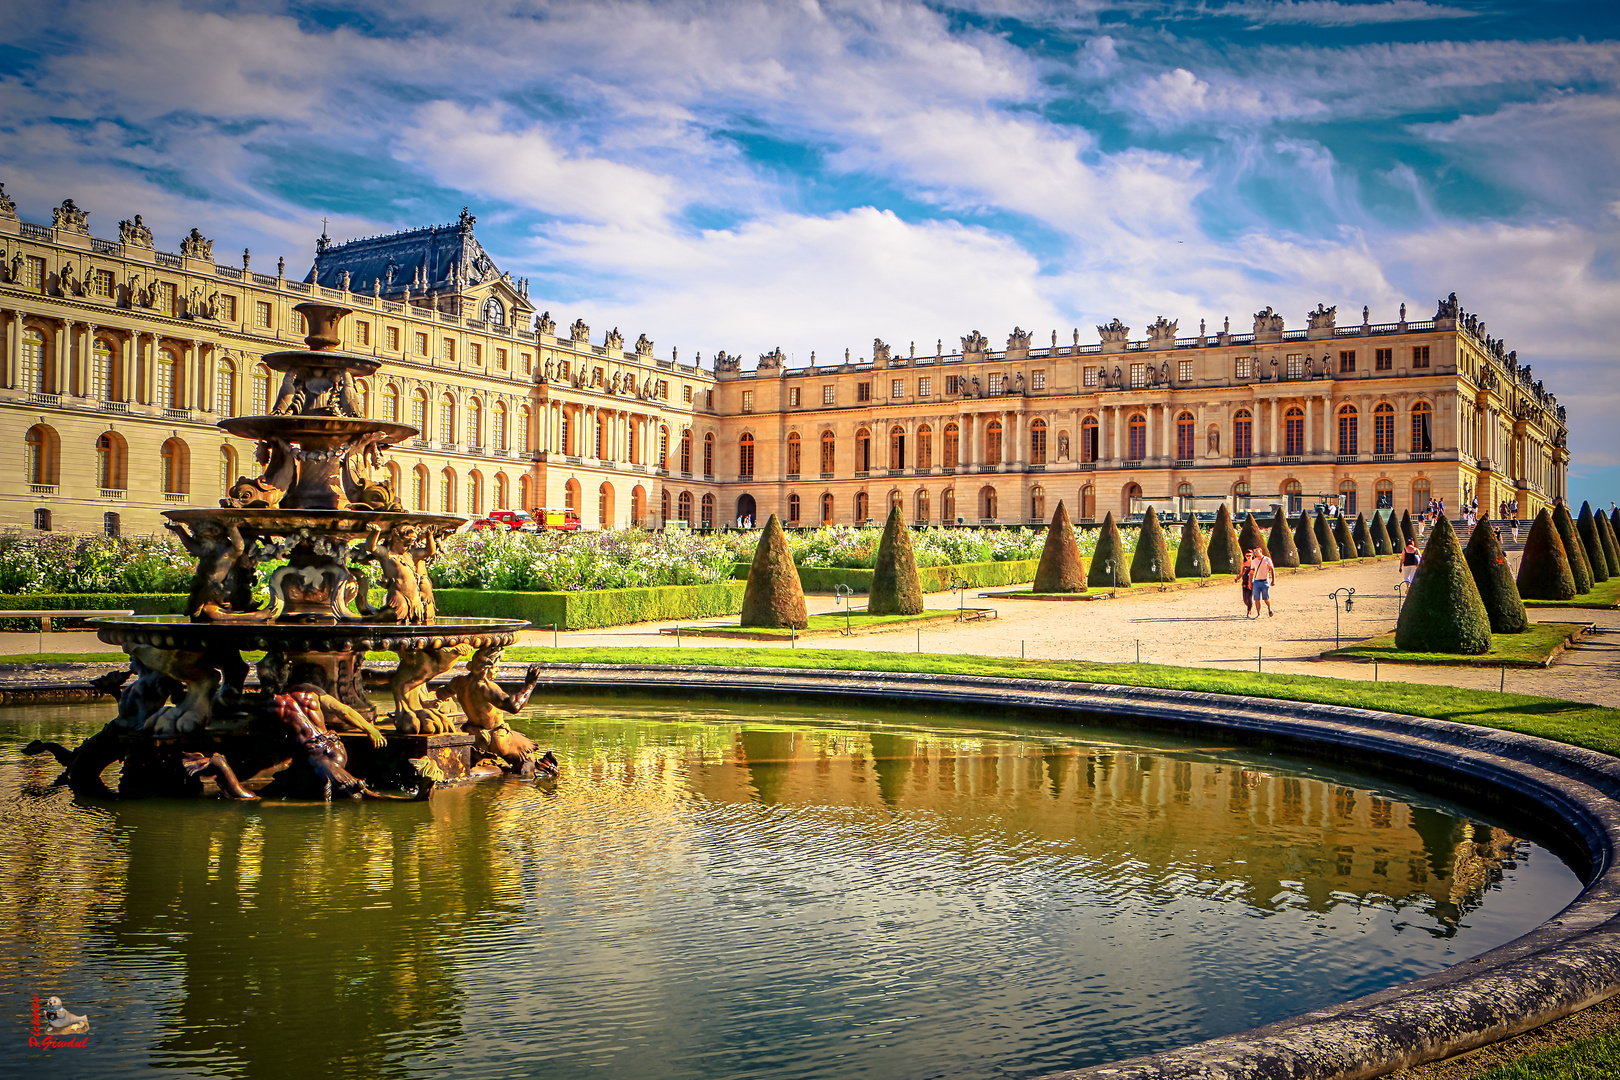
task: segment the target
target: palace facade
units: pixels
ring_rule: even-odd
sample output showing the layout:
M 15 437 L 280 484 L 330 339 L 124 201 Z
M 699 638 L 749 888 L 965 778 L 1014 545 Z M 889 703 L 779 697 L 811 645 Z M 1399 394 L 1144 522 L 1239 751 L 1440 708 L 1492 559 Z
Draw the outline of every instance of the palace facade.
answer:
M 174 505 L 214 503 L 237 475 L 257 473 L 253 445 L 220 432 L 216 420 L 267 412 L 276 384 L 259 357 L 303 341 L 296 303 L 315 298 L 351 306 L 342 349 L 381 357 L 384 366 L 361 387 L 369 415 L 418 427 L 419 437 L 389 450 L 387 470 L 407 507 L 481 515 L 498 508 L 576 507 L 587 526 L 720 525 L 777 512 L 789 526 L 880 519 L 896 503 L 916 523 L 1039 523 L 1063 500 L 1081 521 L 1143 505 L 1237 496 L 1240 505 L 1335 500 L 1349 513 L 1477 497 L 1488 514 L 1505 501 L 1526 517 L 1564 495 L 1568 460 L 1564 410 L 1521 361 L 1450 297 L 1426 320 L 1347 324 L 1322 305 L 1295 331 L 1267 307 L 1248 331 L 1178 336 L 1178 324 L 1160 317 L 1139 340 L 1116 318 L 1094 344 L 1037 342 L 1019 328 L 997 349 L 978 330 L 927 356 L 874 341 L 871 358 L 789 369 L 779 348 L 745 372 L 738 357 L 717 353 L 711 370 L 659 356 L 646 334 L 627 347 L 617 327 L 599 337 L 579 319 L 564 330 L 530 302 L 528 284 L 500 271 L 475 238 L 475 219 L 341 243 L 318 237 L 313 265 L 301 280 L 255 270 L 249 252 L 225 265 L 196 228 L 165 253 L 138 216 L 119 223 L 117 240 L 92 236 L 88 212 L 65 200 L 48 225 L 23 222 L 0 188 L 0 316 L 5 354 L 0 437 L 21 448 L 21 470 L 0 477 L 0 525 L 27 530 L 154 532 Z

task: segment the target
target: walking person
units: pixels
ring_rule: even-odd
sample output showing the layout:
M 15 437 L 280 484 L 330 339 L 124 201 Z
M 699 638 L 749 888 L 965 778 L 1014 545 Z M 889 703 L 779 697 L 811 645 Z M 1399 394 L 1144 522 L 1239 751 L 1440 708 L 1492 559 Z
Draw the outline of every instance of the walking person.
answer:
M 1414 540 L 1409 539 L 1400 553 L 1397 557 L 1403 569 L 1403 578 L 1409 588 L 1413 581 L 1420 561 L 1420 554 Z
M 1263 601 L 1266 606 L 1268 616 L 1274 617 L 1275 613 L 1271 604 L 1270 591 L 1276 577 L 1274 562 L 1264 548 L 1256 547 L 1253 553 L 1253 569 L 1251 586 L 1255 605 L 1255 618 L 1259 617 L 1258 604 Z
M 1240 568 L 1237 579 L 1240 583 L 1246 610 L 1245 619 L 1254 618 L 1253 580 L 1255 565 L 1255 556 L 1259 549 L 1247 552 Z

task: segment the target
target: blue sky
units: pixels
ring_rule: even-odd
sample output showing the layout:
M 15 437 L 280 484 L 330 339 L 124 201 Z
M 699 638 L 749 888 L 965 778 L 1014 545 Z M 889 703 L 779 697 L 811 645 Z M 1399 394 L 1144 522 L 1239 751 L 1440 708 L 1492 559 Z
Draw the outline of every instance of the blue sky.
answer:
M 191 226 L 266 265 L 282 254 L 301 275 L 324 216 L 338 238 L 451 220 L 466 203 L 502 268 L 533 279 L 536 301 L 555 315 L 696 353 L 870 355 L 872 338 L 926 350 L 978 328 L 999 341 L 1016 325 L 1067 341 L 1118 315 L 1138 332 L 1161 313 L 1189 329 L 1275 306 L 1296 327 L 1318 301 L 1393 321 L 1402 302 L 1424 317 L 1452 290 L 1530 363 L 1571 411 L 1574 499 L 1620 499 L 1620 365 L 1613 326 L 1620 296 L 1620 4 L 1561 2 L 1246 0 L 1189 4 L 1012 0 L 735 3 L 631 0 L 415 3 L 14 2 L 0 37 L 0 179 L 31 221 L 68 196 L 92 212 L 92 231 L 112 236 L 118 219 L 140 211 L 172 248 Z

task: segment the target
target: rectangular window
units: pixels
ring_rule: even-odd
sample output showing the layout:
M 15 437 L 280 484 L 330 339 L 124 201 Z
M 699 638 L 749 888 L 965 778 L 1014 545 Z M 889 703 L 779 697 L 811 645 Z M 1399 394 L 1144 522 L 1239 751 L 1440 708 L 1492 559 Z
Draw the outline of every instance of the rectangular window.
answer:
M 1094 366 L 1086 366 L 1083 370 L 1083 387 L 1096 387 L 1098 384 L 1098 369 Z
M 266 301 L 256 301 L 255 325 L 260 328 L 271 328 L 272 307 L 271 303 Z
M 688 404 L 692 403 L 693 399 L 692 387 L 688 384 L 683 386 L 682 402 Z
M 472 364 L 478 366 L 482 366 L 482 350 L 481 343 L 470 343 L 469 348 L 469 358 Z
M 89 276 L 89 287 L 91 295 L 100 298 L 113 298 L 116 289 L 114 273 L 110 270 L 94 270 Z M 235 298 L 228 298 L 230 302 L 230 316 L 233 320 L 235 316 Z
M 559 361 L 558 366 L 558 377 L 566 381 L 570 376 L 570 361 Z
M 605 386 L 603 369 L 600 367 L 593 368 L 591 386 L 600 388 Z
M 302 313 L 294 312 L 292 317 L 296 332 L 301 335 L 307 335 L 308 331 L 307 322 L 305 317 Z
M 1044 390 L 1046 387 L 1046 374 L 1044 369 L 1037 369 L 1032 374 L 1031 385 L 1033 390 Z
M 1412 368 L 1428 368 L 1430 365 L 1430 346 L 1417 346 L 1413 347 Z
M 824 405 L 831 405 L 835 404 L 836 398 L 836 389 L 834 384 L 825 384 L 822 388 L 822 400 Z
M 666 379 L 657 381 L 657 397 L 663 400 L 667 400 L 669 395 L 669 385 Z
M 1178 382 L 1183 383 L 1190 383 L 1193 379 L 1194 362 L 1190 360 L 1182 360 L 1178 362 Z
M 894 378 L 891 382 L 891 399 L 899 399 L 903 398 L 903 380 Z
M 233 296 L 221 296 L 220 303 L 221 316 L 224 321 L 235 322 L 237 317 L 237 299 Z
M 800 407 L 801 403 L 801 388 L 797 387 L 789 388 L 789 403 L 790 407 Z
M 988 394 L 991 396 L 997 396 L 1002 394 L 1003 390 L 1003 375 L 1000 373 L 990 373 L 988 376 Z
M 704 394 L 704 407 L 708 409 L 713 409 L 713 398 L 714 392 L 712 388 L 706 388 Z
M 754 391 L 750 390 L 746 390 L 742 392 L 742 404 L 741 411 L 746 414 L 754 412 Z
M 955 396 L 960 395 L 961 377 L 953 374 L 946 376 L 945 380 L 946 392 L 947 396 Z
M 1393 348 L 1381 348 L 1375 350 L 1375 371 L 1389 371 L 1393 369 Z
M 37 291 L 42 290 L 46 272 L 46 262 L 44 258 L 33 256 L 26 256 L 23 267 L 23 279 L 21 283 L 24 287 Z M 167 287 L 172 291 L 172 285 Z
M 918 395 L 925 398 L 931 396 L 931 377 L 921 377 L 918 382 Z
M 1354 351 L 1341 351 L 1339 355 L 1339 372 L 1343 374 L 1355 373 L 1356 355 Z
M 1146 386 L 1146 365 L 1140 363 L 1130 364 L 1130 386 L 1133 388 L 1141 388 Z
M 415 354 L 424 357 L 428 355 L 428 335 L 424 332 L 415 332 L 414 337 Z
M 400 351 L 401 332 L 398 327 L 390 326 L 385 329 L 385 340 L 386 348 L 390 351 L 396 352 Z
M 1235 364 L 1235 372 L 1234 377 L 1238 380 L 1250 380 L 1253 376 L 1253 370 L 1252 357 L 1236 357 Z
M 446 363 L 454 363 L 456 358 L 456 340 L 445 336 L 442 340 L 441 360 Z
M 1288 354 L 1286 358 L 1286 379 L 1298 379 L 1303 376 L 1304 366 L 1304 354 Z
M 496 364 L 497 369 L 503 371 L 508 369 L 508 351 L 502 347 L 495 350 Z
M 178 316 L 178 287 L 172 282 L 160 282 L 158 286 L 156 307 L 160 313 L 171 316 Z
M 872 399 L 872 385 L 870 381 L 863 381 L 857 384 L 857 402 L 870 402 Z

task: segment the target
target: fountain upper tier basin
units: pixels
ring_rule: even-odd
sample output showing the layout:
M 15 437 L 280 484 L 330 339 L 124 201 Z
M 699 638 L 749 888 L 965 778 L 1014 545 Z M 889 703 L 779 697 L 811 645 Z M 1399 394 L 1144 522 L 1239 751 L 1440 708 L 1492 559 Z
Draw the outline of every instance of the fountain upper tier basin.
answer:
M 114 645 L 147 645 L 162 649 L 199 652 L 224 645 L 236 649 L 308 653 L 344 653 L 363 650 L 390 651 L 404 647 L 414 649 L 442 649 L 464 644 L 478 649 L 490 645 L 509 646 L 529 623 L 525 620 L 440 617 L 428 624 L 377 623 L 348 621 L 331 623 L 192 623 L 184 616 L 138 616 L 92 621 L 101 640 Z
M 284 372 L 308 369 L 338 369 L 362 376 L 372 374 L 381 367 L 382 358 L 358 354 L 334 351 L 303 349 L 299 350 L 283 350 L 264 354 L 261 361 L 270 369 Z
M 233 508 L 232 507 L 179 509 L 164 512 L 165 518 L 184 524 L 207 522 L 236 527 L 260 535 L 290 535 L 301 530 L 330 537 L 358 539 L 366 536 L 370 530 L 406 526 L 423 526 L 454 530 L 464 527 L 470 519 L 454 514 L 337 509 Z

